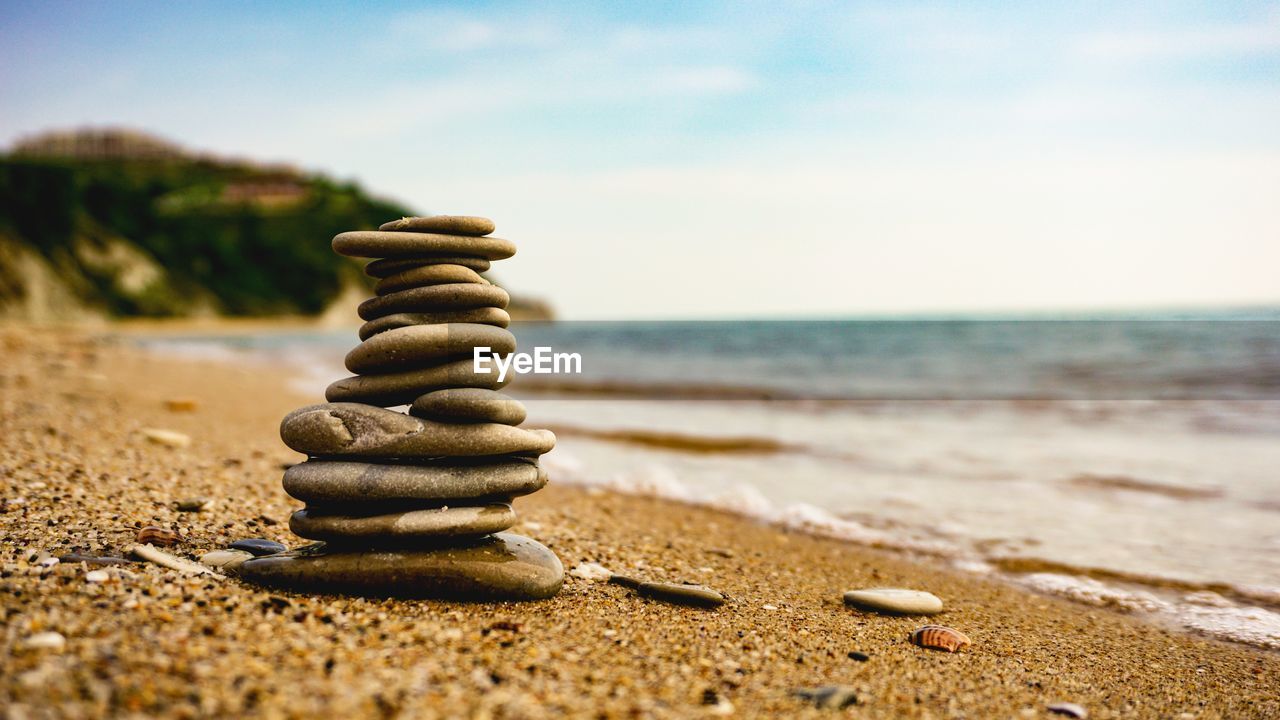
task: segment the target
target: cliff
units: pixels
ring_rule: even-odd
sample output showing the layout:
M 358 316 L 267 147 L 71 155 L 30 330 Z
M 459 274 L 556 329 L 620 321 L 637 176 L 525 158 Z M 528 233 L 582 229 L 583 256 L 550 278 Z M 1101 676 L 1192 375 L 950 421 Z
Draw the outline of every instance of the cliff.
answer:
M 359 263 L 334 255 L 327 240 L 340 231 L 375 227 L 386 220 L 413 214 L 409 208 L 371 196 L 359 186 L 291 168 L 189 153 L 172 143 L 133 131 L 92 130 L 50 133 L 18 142 L 7 156 L 0 156 L 0 317 L 39 322 L 137 316 L 263 316 L 285 314 L 316 315 L 371 286 Z M 551 315 L 545 302 L 513 298 L 512 316 L 542 319 Z

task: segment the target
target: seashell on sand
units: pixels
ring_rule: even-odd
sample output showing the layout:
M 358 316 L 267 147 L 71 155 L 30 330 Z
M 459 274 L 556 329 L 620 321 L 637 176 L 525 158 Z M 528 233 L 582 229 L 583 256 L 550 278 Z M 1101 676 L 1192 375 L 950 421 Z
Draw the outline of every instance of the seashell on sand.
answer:
M 909 637 L 910 642 L 924 648 L 942 650 L 949 652 L 956 652 L 963 648 L 972 644 L 970 639 L 963 633 L 953 628 L 939 625 L 925 625 L 912 632 Z
M 144 544 L 150 544 L 156 546 L 171 546 L 176 545 L 179 541 L 179 536 L 176 532 L 156 526 L 148 526 L 141 529 L 137 534 L 136 538 L 137 542 Z

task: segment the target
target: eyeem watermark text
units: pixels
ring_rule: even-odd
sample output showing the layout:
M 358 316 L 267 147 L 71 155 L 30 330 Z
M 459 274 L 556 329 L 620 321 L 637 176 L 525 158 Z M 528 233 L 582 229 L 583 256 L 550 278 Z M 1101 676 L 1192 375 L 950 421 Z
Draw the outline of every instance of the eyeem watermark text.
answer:
M 509 371 L 513 370 L 518 374 L 582 374 L 582 359 L 580 353 L 556 353 L 551 347 L 537 346 L 532 354 L 526 353 L 511 353 L 504 357 L 492 352 L 490 347 L 474 347 L 473 368 L 477 374 L 488 374 L 494 370 L 489 364 L 497 368 L 499 382 L 504 381 Z

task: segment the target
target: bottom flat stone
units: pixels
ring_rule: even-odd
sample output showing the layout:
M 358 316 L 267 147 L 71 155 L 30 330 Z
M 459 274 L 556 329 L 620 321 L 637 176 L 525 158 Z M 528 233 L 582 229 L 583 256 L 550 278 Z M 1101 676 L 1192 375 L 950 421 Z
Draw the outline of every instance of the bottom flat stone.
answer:
M 301 591 L 387 597 L 403 597 L 469 600 L 533 600 L 551 597 L 559 591 L 563 581 L 563 566 L 552 550 L 529 538 L 509 533 L 497 534 L 447 547 L 431 549 L 357 551 L 347 548 L 331 549 L 321 543 L 297 550 L 245 561 L 240 567 L 240 578 L 271 587 Z

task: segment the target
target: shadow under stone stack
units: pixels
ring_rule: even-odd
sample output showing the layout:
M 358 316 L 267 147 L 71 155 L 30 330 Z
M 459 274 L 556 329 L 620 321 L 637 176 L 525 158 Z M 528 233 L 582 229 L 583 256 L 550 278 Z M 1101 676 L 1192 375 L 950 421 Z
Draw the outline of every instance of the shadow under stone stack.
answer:
M 554 553 L 536 541 L 504 531 L 517 522 L 511 498 L 538 491 L 548 481 L 537 460 L 555 445 L 552 432 L 518 428 L 526 416 L 521 402 L 501 394 L 497 374 L 474 372 L 474 347 L 487 347 L 502 356 L 515 351 L 515 338 L 508 330 L 507 293 L 481 276 L 491 262 L 514 255 L 513 243 L 490 235 L 495 225 L 484 218 L 437 216 L 391 221 L 376 231 L 339 233 L 332 248 L 342 255 L 372 258 L 365 271 L 378 279 L 375 296 L 359 306 L 361 344 L 348 354 L 345 365 L 356 375 L 335 382 L 325 391 L 328 403 L 301 408 L 281 421 L 282 440 L 310 459 L 286 470 L 283 483 L 287 493 L 307 504 L 289 520 L 292 532 L 321 543 L 243 563 L 240 577 L 267 585 L 322 592 L 472 599 L 537 599 L 555 595 L 563 581 L 563 568 Z M 410 405 L 408 414 L 386 408 Z

